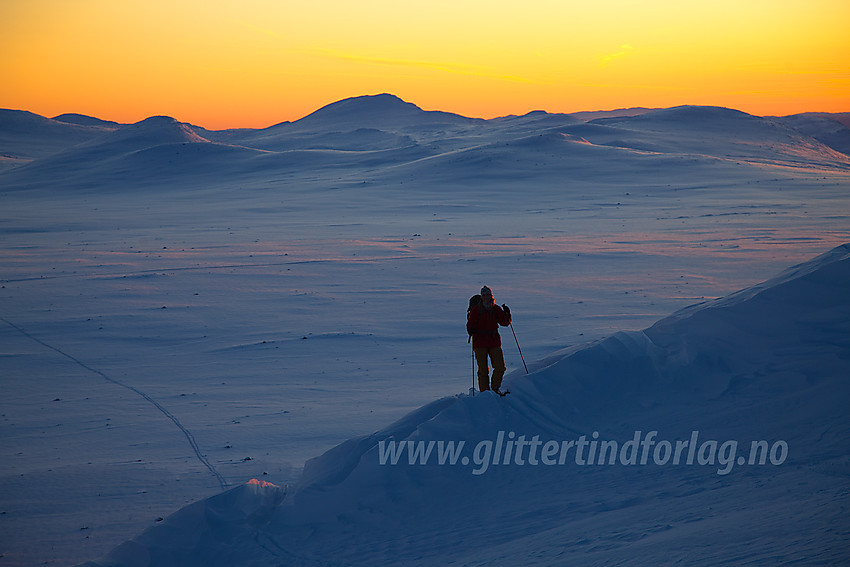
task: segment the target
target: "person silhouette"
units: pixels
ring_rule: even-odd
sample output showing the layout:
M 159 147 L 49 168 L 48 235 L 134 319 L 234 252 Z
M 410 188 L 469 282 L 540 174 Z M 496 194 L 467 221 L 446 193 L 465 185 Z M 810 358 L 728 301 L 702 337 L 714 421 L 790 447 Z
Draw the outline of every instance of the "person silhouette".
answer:
M 506 368 L 498 330 L 499 326 L 509 326 L 511 322 L 511 313 L 507 305 L 497 306 L 493 294 L 489 287 L 483 286 L 480 293 L 480 302 L 471 306 L 468 311 L 467 322 L 467 330 L 472 340 L 472 346 L 477 366 L 477 375 L 480 392 L 491 390 L 502 396 L 500 389 Z M 494 368 L 491 378 L 489 367 L 490 362 Z

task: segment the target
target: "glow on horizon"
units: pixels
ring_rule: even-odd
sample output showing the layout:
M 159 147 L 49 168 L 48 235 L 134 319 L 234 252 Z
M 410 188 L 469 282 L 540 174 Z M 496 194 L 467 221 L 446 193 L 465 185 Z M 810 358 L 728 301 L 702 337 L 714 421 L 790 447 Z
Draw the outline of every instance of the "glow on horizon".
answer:
M 686 104 L 725 106 L 760 115 L 781 115 L 807 111 L 850 112 L 850 3 L 845 0 L 696 0 L 609 0 L 603 4 L 568 0 L 480 1 L 315 0 L 309 3 L 281 0 L 145 0 L 10 0 L 0 5 L 0 107 L 29 110 L 46 116 L 74 112 L 130 123 L 158 113 L 210 128 L 263 127 L 285 120 L 295 120 L 328 103 L 351 96 L 389 92 L 425 108 L 487 118 L 532 111 L 570 112 L 639 106 L 664 107 Z

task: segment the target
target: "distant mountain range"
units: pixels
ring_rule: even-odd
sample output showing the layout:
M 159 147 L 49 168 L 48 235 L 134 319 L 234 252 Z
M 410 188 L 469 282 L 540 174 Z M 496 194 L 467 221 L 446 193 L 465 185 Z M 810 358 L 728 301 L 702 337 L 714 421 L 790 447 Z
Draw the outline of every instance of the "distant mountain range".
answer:
M 469 175 L 515 173 L 508 161 L 527 167 L 563 169 L 586 164 L 588 159 L 644 160 L 648 155 L 704 158 L 792 166 L 814 163 L 842 168 L 850 168 L 850 114 L 802 114 L 784 117 L 759 117 L 726 108 L 689 106 L 661 109 L 642 108 L 554 115 L 541 111 L 486 120 L 444 112 L 426 111 L 389 93 L 345 99 L 328 105 L 299 120 L 260 129 L 208 130 L 167 117 L 152 117 L 135 124 L 120 124 L 77 114 L 65 114 L 50 118 L 19 110 L 0 110 L 0 184 L 10 189 L 38 186 L 58 173 L 71 180 L 78 177 L 88 186 L 114 182 L 131 183 L 158 182 L 170 176 L 213 176 L 220 181 L 259 171 L 292 173 L 307 169 L 351 169 L 355 164 L 413 179 L 423 175 L 423 167 L 445 178 L 457 169 L 459 179 Z

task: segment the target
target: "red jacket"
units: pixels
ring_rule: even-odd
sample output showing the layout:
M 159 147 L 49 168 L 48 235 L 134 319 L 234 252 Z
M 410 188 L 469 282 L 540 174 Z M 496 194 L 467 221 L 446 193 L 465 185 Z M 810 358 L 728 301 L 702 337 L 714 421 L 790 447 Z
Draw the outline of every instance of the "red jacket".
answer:
M 507 326 L 511 324 L 511 318 L 499 305 L 494 305 L 489 309 L 485 309 L 482 304 L 478 304 L 469 311 L 467 322 L 467 331 L 472 337 L 472 344 L 473 348 L 489 348 L 501 346 L 501 340 L 498 331 L 499 325 L 503 326 Z

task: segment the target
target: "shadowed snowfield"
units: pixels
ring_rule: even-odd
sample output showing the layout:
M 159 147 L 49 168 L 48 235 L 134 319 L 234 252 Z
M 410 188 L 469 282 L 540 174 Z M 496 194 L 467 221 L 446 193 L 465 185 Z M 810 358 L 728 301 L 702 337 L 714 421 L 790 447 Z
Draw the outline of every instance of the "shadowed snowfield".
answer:
M 389 95 L 342 100 L 297 121 L 259 130 L 209 131 L 160 116 L 127 126 L 69 114 L 50 119 L 18 111 L 0 111 L 0 552 L 3 564 L 110 565 L 519 565 L 841 563 L 847 559 L 850 408 L 850 249 L 850 134 L 845 115 L 762 118 L 727 109 L 700 107 L 557 115 L 540 112 L 485 121 L 420 109 Z M 530 373 L 526 375 L 509 328 L 503 332 L 510 396 L 468 395 L 474 371 L 464 328 L 467 299 L 485 283 L 509 306 Z M 438 443 L 465 442 L 456 463 L 438 464 Z M 403 453 L 387 456 L 404 442 L 434 451 L 425 465 Z M 632 463 L 627 443 L 639 433 L 647 463 Z M 751 441 L 768 446 L 750 464 Z M 508 443 L 529 443 L 507 458 Z

